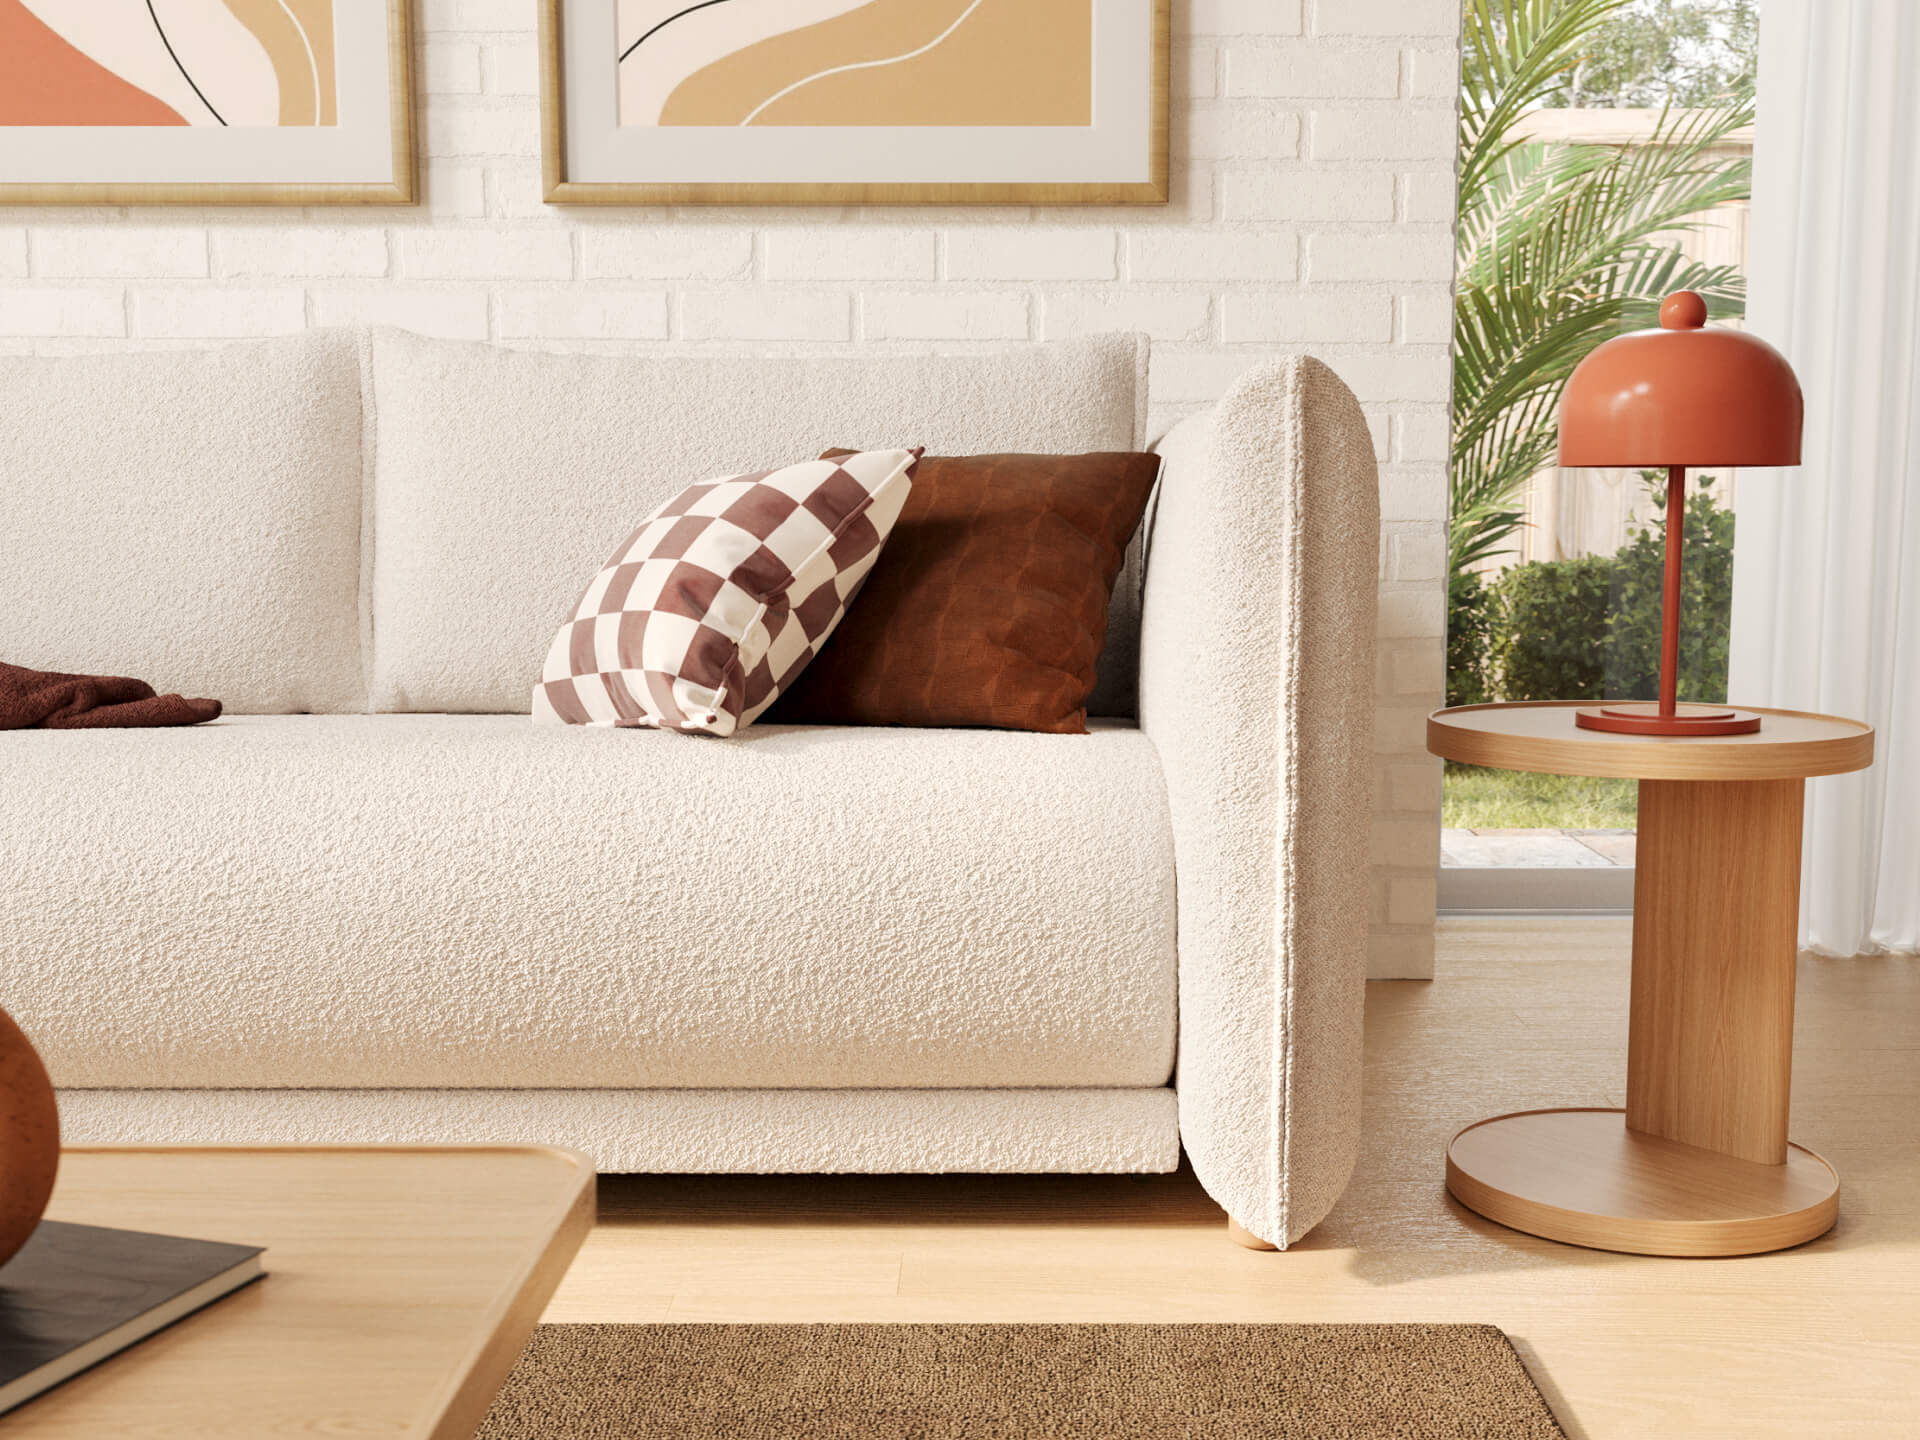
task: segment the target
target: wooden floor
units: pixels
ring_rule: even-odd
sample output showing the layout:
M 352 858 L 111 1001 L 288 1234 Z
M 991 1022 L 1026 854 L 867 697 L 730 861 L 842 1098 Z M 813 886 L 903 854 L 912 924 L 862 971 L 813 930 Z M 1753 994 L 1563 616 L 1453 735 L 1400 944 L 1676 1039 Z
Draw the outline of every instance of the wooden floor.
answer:
M 1443 922 L 1437 982 L 1371 984 L 1368 998 L 1366 1136 L 1358 1172 L 1341 1205 L 1303 1244 L 1284 1254 L 1254 1254 L 1227 1243 L 1221 1214 L 1190 1177 L 604 1177 L 600 1221 L 546 1316 L 551 1321 L 734 1320 L 1491 1321 L 1512 1335 L 1572 1437 L 1678 1437 L 1920 1437 L 1920 961 L 1802 959 L 1792 1134 L 1833 1160 L 1843 1175 L 1840 1224 L 1828 1236 L 1791 1252 L 1737 1260 L 1658 1260 L 1579 1250 L 1505 1231 L 1453 1205 L 1441 1184 L 1443 1142 L 1465 1122 L 1507 1110 L 1563 1104 L 1623 1104 L 1629 924 L 1625 919 L 1478 917 Z

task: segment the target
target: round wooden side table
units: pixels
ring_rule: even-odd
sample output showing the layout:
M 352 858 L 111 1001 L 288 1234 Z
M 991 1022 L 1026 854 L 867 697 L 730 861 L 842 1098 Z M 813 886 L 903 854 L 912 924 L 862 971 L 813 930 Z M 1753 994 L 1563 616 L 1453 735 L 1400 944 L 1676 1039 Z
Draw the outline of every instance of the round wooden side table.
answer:
M 1503 1225 L 1547 1238 L 1604 1250 L 1671 1256 L 1730 1256 L 1778 1250 L 1824 1234 L 1837 1218 L 1839 1177 L 1825 1159 L 1787 1139 L 1804 787 L 1807 778 L 1863 769 L 1873 760 L 1872 727 L 1845 718 L 1748 707 L 1765 718 L 1757 733 L 1704 738 L 1632 735 L 1575 728 L 1572 702 L 1456 706 L 1428 717 L 1427 748 L 1446 759 L 1495 768 L 1639 780 L 1639 796 L 1626 1109 L 1554 1109 L 1499 1116 L 1464 1128 L 1448 1145 L 1447 1188 L 1463 1205 Z

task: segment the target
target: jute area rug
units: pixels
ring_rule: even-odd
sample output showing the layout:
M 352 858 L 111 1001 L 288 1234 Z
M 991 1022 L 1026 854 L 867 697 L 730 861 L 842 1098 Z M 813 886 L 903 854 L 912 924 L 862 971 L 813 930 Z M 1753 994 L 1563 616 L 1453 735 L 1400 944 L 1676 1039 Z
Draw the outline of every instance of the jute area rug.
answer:
M 637 1325 L 541 1325 L 479 1431 L 479 1440 L 950 1440 L 1279 1440 L 1566 1440 L 1504 1333 L 1488 1325 L 975 1325 Z

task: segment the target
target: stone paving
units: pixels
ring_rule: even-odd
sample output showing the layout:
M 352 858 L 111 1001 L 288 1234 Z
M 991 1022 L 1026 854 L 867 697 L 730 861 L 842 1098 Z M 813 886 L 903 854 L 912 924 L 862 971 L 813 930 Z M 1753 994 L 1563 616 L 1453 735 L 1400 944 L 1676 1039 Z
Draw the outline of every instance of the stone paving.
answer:
M 1442 828 L 1442 856 L 1444 865 L 1467 867 L 1632 867 L 1635 862 L 1636 832 L 1630 829 L 1574 830 L 1551 828 L 1527 829 L 1482 829 Z

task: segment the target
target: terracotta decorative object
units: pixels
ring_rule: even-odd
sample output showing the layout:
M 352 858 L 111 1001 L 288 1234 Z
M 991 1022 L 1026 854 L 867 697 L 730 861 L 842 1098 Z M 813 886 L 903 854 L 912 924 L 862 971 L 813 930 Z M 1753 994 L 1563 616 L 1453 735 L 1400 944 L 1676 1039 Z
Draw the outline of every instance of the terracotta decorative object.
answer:
M 1558 463 L 1563 466 L 1667 468 L 1668 476 L 1660 693 L 1658 704 L 1613 704 L 1576 710 L 1574 724 L 1587 729 L 1655 735 L 1727 735 L 1760 730 L 1760 715 L 1721 706 L 1676 704 L 1685 472 L 1688 466 L 1787 466 L 1800 462 L 1803 403 L 1798 381 L 1784 356 L 1756 336 L 1706 325 L 1707 303 L 1696 291 L 1678 291 L 1666 298 L 1660 312 L 1661 328 L 1623 335 L 1596 348 L 1572 374 L 1563 398 Z
M 58 1166 L 60 1150 L 58 1117 L 52 1085 L 41 1059 L 24 1032 L 4 1011 L 0 1011 L 0 1265 L 13 1256 L 34 1231 L 50 1198 Z

